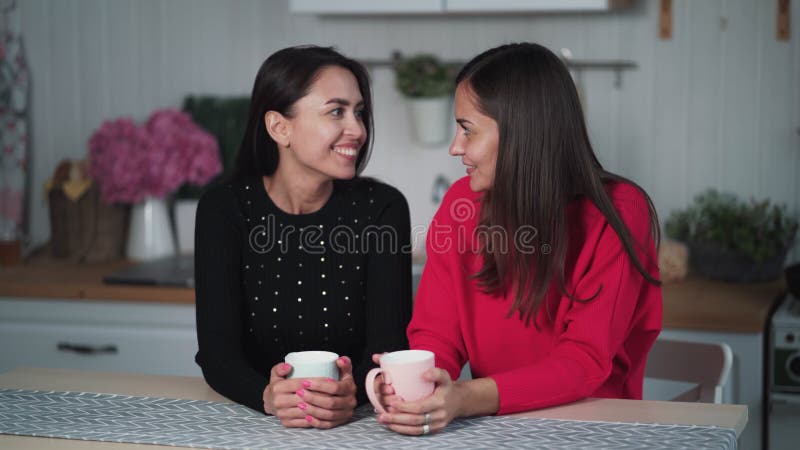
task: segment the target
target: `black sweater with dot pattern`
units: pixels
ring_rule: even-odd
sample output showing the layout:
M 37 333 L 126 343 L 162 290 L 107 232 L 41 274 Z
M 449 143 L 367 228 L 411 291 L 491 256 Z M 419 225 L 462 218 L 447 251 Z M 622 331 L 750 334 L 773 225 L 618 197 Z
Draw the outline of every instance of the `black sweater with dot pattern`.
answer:
M 366 178 L 335 182 L 332 196 L 320 210 L 307 214 L 291 215 L 276 207 L 267 194 L 260 177 L 251 177 L 217 186 L 206 192 L 199 202 L 196 219 L 195 248 L 196 311 L 199 350 L 195 358 L 210 386 L 229 399 L 263 412 L 262 394 L 268 384 L 270 369 L 292 351 L 309 350 L 328 350 L 352 358 L 359 403 L 366 400 L 363 384 L 366 373 L 372 367 L 371 354 L 407 348 L 406 328 L 411 314 L 410 222 L 408 205 L 402 194 L 391 186 Z

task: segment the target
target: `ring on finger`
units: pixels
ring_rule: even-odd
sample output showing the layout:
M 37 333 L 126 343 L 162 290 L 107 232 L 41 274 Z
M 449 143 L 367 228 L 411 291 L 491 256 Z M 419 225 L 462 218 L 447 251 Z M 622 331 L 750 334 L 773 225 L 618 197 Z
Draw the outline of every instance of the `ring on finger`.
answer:
M 422 434 L 425 435 L 429 434 L 430 432 L 430 427 L 428 424 L 424 424 L 422 427 Z
M 424 415 L 424 425 L 428 425 L 430 424 L 431 416 L 430 412 L 426 412 Z

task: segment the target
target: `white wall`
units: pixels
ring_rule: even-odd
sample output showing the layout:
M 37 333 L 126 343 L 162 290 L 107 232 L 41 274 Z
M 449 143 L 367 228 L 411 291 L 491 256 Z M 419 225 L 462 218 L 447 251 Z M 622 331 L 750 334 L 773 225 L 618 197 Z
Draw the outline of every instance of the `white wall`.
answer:
M 84 157 L 88 137 L 104 119 L 127 115 L 142 119 L 157 107 L 178 106 L 186 94 L 247 94 L 261 60 L 277 49 L 299 43 L 331 44 L 355 58 L 386 59 L 393 48 L 408 53 L 428 50 L 448 59 L 467 59 L 485 49 L 509 41 L 536 41 L 555 50 L 568 46 L 577 58 L 633 60 L 640 67 L 624 73 L 620 89 L 614 88 L 612 72 L 585 72 L 581 78 L 592 140 L 605 167 L 639 181 L 652 196 L 662 217 L 687 203 L 698 192 L 710 186 L 787 203 L 794 212 L 800 211 L 800 6 L 796 2 L 792 10 L 793 33 L 790 41 L 775 40 L 775 1 L 730 0 L 674 1 L 674 28 L 672 40 L 657 39 L 657 1 L 640 0 L 634 9 L 609 14 L 553 15 L 386 17 L 321 17 L 289 14 L 287 1 L 237 0 L 20 0 L 22 23 L 33 80 L 33 153 L 32 234 L 36 243 L 46 240 L 50 231 L 41 187 L 60 159 Z M 368 173 L 398 186 L 410 200 L 413 225 L 427 224 L 435 208 L 430 199 L 432 181 L 438 172 L 454 179 L 463 173 L 459 161 L 447 155 L 447 145 L 421 149 L 411 140 L 403 102 L 393 87 L 393 75 L 389 69 L 373 68 L 376 113 L 376 148 Z

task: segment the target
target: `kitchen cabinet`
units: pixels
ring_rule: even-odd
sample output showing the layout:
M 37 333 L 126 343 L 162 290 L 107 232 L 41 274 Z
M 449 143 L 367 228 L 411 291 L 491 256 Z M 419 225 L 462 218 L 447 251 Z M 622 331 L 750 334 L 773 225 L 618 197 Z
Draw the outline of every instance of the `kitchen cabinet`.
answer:
M 290 13 L 335 15 L 384 14 L 429 14 L 442 13 L 444 9 L 444 0 L 384 0 L 380 1 L 368 0 L 343 0 L 336 2 L 325 0 L 290 0 Z
M 200 376 L 201 372 L 193 359 L 197 349 L 195 326 L 195 309 L 193 305 L 184 305 L 124 302 L 107 302 L 91 300 L 28 299 L 5 298 L 0 298 L 0 372 L 23 366 L 172 375 Z
M 290 0 L 290 9 L 292 13 L 329 15 L 380 15 L 407 14 L 432 14 L 509 13 L 542 13 L 565 12 L 605 12 L 630 6 L 634 0 L 384 0 L 380 1 L 368 0 L 343 0 L 335 3 L 325 0 Z
M 634 2 L 623 0 L 503 0 L 445 0 L 445 11 L 452 13 L 541 13 L 564 12 L 604 12 L 628 6 Z

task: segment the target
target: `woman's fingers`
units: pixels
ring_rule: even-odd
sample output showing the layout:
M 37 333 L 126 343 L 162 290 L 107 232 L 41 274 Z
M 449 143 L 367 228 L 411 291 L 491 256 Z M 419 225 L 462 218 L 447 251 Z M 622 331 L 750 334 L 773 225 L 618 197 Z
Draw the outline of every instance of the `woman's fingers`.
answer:
M 378 415 L 378 421 L 392 430 L 402 434 L 413 435 L 418 435 L 423 434 L 423 427 L 425 424 L 425 415 L 398 413 L 386 413 Z M 447 422 L 444 418 L 444 413 L 437 411 L 431 413 L 431 417 L 429 423 L 429 433 L 438 432 L 446 426 Z
M 296 392 L 299 389 L 303 388 L 303 380 L 297 379 L 279 379 L 271 383 L 273 392 L 277 395 Z
M 355 390 L 354 388 L 351 393 L 347 395 L 334 395 L 308 390 L 301 390 L 297 393 L 302 399 L 302 401 L 320 408 L 331 410 L 336 410 L 347 409 L 351 410 L 355 408 L 356 405 Z
M 426 371 L 422 376 L 431 381 L 433 381 L 437 386 L 453 384 L 453 380 L 451 379 L 449 374 L 446 370 L 439 368 L 433 368 Z
M 290 428 L 309 428 L 313 426 L 307 419 L 303 418 L 298 418 L 300 419 L 281 420 L 281 424 L 285 427 Z
M 301 402 L 296 407 L 312 417 L 313 417 L 322 421 L 339 422 L 348 420 L 353 414 L 353 408 L 339 409 L 331 409 L 321 408 L 305 402 Z
M 385 396 L 392 396 L 396 393 L 392 385 L 381 383 L 380 390 L 380 394 L 381 394 Z
M 286 427 L 292 427 L 307 428 L 312 426 L 306 418 L 307 414 L 302 409 L 298 408 L 298 401 L 287 403 L 281 401 L 282 405 L 276 408 L 275 417 L 279 419 L 282 425 Z
M 328 425 L 342 423 L 346 422 L 353 414 L 353 409 L 331 410 L 317 407 L 304 401 L 301 401 L 288 406 L 278 408 L 275 415 L 280 419 L 283 424 L 290 424 L 293 426 L 313 426 L 325 428 Z M 317 419 L 317 423 L 310 419 Z
M 311 427 L 322 429 L 329 429 L 338 426 L 347 422 L 350 419 L 348 418 L 341 420 L 330 421 L 322 420 L 309 415 L 305 418 Z
M 285 379 L 286 376 L 290 373 L 292 369 L 291 365 L 284 363 L 278 363 L 271 368 L 270 375 L 270 384 L 274 381 Z
M 348 374 L 338 381 L 326 378 L 313 378 L 305 380 L 302 385 L 304 390 L 322 393 L 330 395 L 346 396 L 355 395 L 357 388 L 353 379 L 352 374 Z
M 340 371 L 340 379 L 346 374 L 352 375 L 352 363 L 349 357 L 345 356 L 341 356 L 336 360 L 336 364 Z

